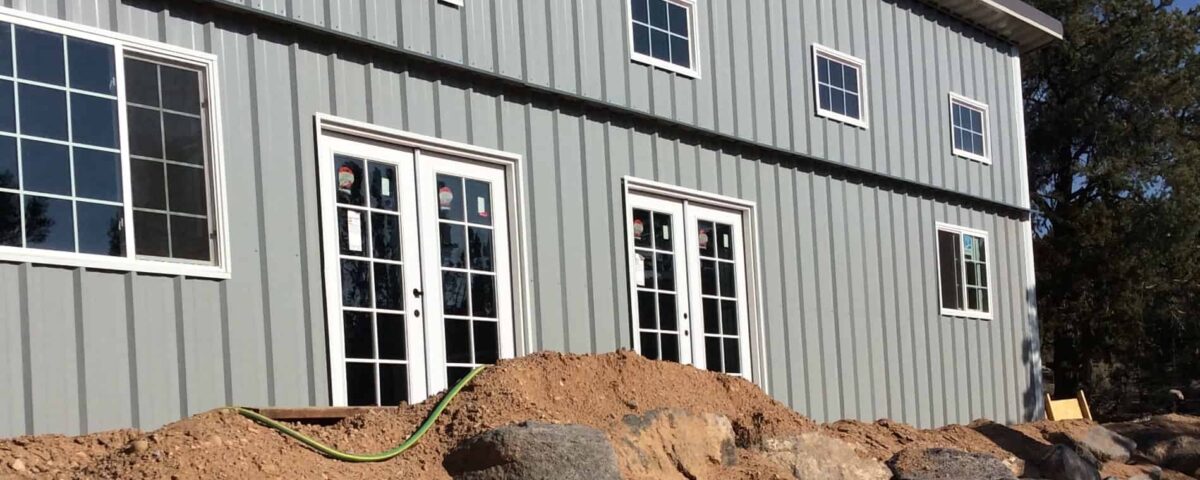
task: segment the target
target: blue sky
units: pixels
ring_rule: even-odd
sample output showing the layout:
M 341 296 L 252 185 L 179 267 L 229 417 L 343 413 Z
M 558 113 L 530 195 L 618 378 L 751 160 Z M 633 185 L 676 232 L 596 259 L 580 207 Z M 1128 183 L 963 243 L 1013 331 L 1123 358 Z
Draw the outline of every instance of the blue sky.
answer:
M 1200 0 L 1178 0 L 1175 2 L 1175 6 L 1182 9 L 1188 9 L 1194 6 L 1198 3 L 1200 3 Z

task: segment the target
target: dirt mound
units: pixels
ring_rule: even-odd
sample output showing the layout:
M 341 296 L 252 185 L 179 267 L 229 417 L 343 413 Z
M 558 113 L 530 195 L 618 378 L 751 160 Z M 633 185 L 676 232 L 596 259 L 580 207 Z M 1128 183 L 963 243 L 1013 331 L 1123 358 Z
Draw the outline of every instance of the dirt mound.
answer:
M 27 473 L 53 477 L 160 478 L 245 478 L 249 476 L 292 478 L 372 478 L 383 477 L 448 478 L 441 464 L 443 455 L 461 440 L 498 426 L 529 420 L 589 425 L 610 433 L 617 429 L 623 416 L 667 407 L 724 415 L 733 422 L 740 446 L 752 445 L 764 436 L 777 436 L 818 430 L 815 423 L 774 400 L 743 379 L 706 372 L 674 363 L 651 361 L 626 350 L 604 355 L 584 356 L 542 353 L 502 362 L 486 370 L 454 400 L 433 429 L 414 448 L 392 461 L 373 464 L 350 464 L 327 459 L 289 439 L 226 410 L 217 410 L 177 422 L 147 434 L 125 431 L 79 437 L 80 448 L 67 448 L 76 440 L 63 437 L 28 437 L 0 442 L 0 458 L 22 459 Z M 295 428 L 335 448 L 352 452 L 374 452 L 389 449 L 408 437 L 436 403 L 432 401 L 353 417 L 328 427 L 300 425 Z M 84 445 L 92 445 L 88 459 L 68 462 Z M 146 440 L 142 452 L 132 446 L 134 439 Z M 0 475 L 16 472 L 0 469 Z

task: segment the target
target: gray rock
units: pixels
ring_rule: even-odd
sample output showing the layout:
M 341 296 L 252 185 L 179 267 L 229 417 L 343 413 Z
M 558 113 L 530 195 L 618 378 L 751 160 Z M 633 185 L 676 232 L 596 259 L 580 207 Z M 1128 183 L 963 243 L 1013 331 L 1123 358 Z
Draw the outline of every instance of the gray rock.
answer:
M 881 462 L 860 457 L 851 445 L 838 439 L 815 433 L 806 433 L 798 436 L 779 439 L 764 439 L 762 446 L 764 456 L 769 460 L 791 471 L 797 480 L 889 480 L 893 473 Z
M 627 415 L 622 418 L 621 428 L 613 434 L 620 470 L 634 478 L 670 480 L 721 478 L 726 475 L 723 469 L 736 463 L 735 438 L 731 422 L 725 416 L 709 413 L 695 413 L 678 409 L 658 409 L 639 415 Z
M 1059 444 L 1054 446 L 1040 461 L 1040 470 L 1042 475 L 1053 480 L 1100 480 L 1101 478 L 1096 466 L 1083 458 L 1071 447 Z
M 1091 427 L 1082 433 L 1073 433 L 1060 435 L 1054 441 L 1075 446 L 1077 451 L 1086 460 L 1088 455 L 1094 457 L 1098 464 L 1111 461 L 1127 463 L 1137 448 L 1137 443 L 1126 437 L 1101 426 L 1097 425 Z M 1086 451 L 1086 454 L 1078 451 Z
M 911 448 L 899 452 L 889 460 L 888 465 L 894 473 L 895 480 L 960 480 L 964 479 L 983 480 L 1016 480 L 1017 478 L 1001 460 L 988 455 L 944 448 L 916 449 Z
M 578 425 L 564 425 L 535 422 L 525 422 L 497 428 L 464 441 L 443 459 L 443 465 L 455 480 L 620 480 L 615 453 L 605 434 L 594 428 Z

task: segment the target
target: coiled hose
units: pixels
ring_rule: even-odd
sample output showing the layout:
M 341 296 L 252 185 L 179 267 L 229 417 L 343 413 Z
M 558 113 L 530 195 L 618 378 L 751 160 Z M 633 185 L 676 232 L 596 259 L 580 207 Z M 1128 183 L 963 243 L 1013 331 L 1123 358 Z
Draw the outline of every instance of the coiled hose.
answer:
M 343 461 L 360 463 L 385 461 L 394 458 L 413 446 L 423 437 L 441 415 L 450 402 L 476 375 L 487 367 L 480 366 L 475 368 L 470 372 L 445 394 L 419 428 L 406 440 L 395 448 L 386 451 L 373 454 L 353 454 L 339 451 L 323 444 L 278 422 L 249 409 L 237 407 L 236 411 L 243 416 L 276 430 L 299 441 L 325 455 L 331 458 Z

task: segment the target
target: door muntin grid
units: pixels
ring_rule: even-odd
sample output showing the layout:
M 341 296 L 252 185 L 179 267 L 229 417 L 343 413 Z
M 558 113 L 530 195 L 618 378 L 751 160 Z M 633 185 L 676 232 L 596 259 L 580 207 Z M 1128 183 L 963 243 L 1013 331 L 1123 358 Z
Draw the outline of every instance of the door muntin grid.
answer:
M 697 223 L 695 245 L 699 258 L 703 330 L 705 357 L 705 367 L 711 371 L 735 374 L 742 374 L 740 331 L 741 321 L 737 272 L 741 267 L 735 259 L 735 241 L 733 224 L 701 219 Z
M 650 208 L 633 207 L 629 228 L 633 248 L 634 310 L 641 355 L 648 358 L 678 362 L 685 360 L 680 350 L 684 328 L 681 318 L 679 281 L 686 281 L 677 277 L 677 247 L 684 241 L 675 230 L 678 212 L 661 211 Z
M 340 272 L 341 316 L 347 405 L 396 405 L 410 400 L 409 383 L 409 354 L 407 346 L 404 280 L 405 276 L 401 234 L 401 215 L 397 179 L 398 165 L 349 155 L 335 154 L 333 161 L 338 233 L 338 264 Z
M 436 199 L 439 260 L 447 384 L 453 385 L 478 365 L 495 363 L 500 358 L 500 343 L 497 282 L 494 239 L 495 235 L 493 195 L 495 189 L 492 181 L 446 172 L 438 172 L 432 194 Z

